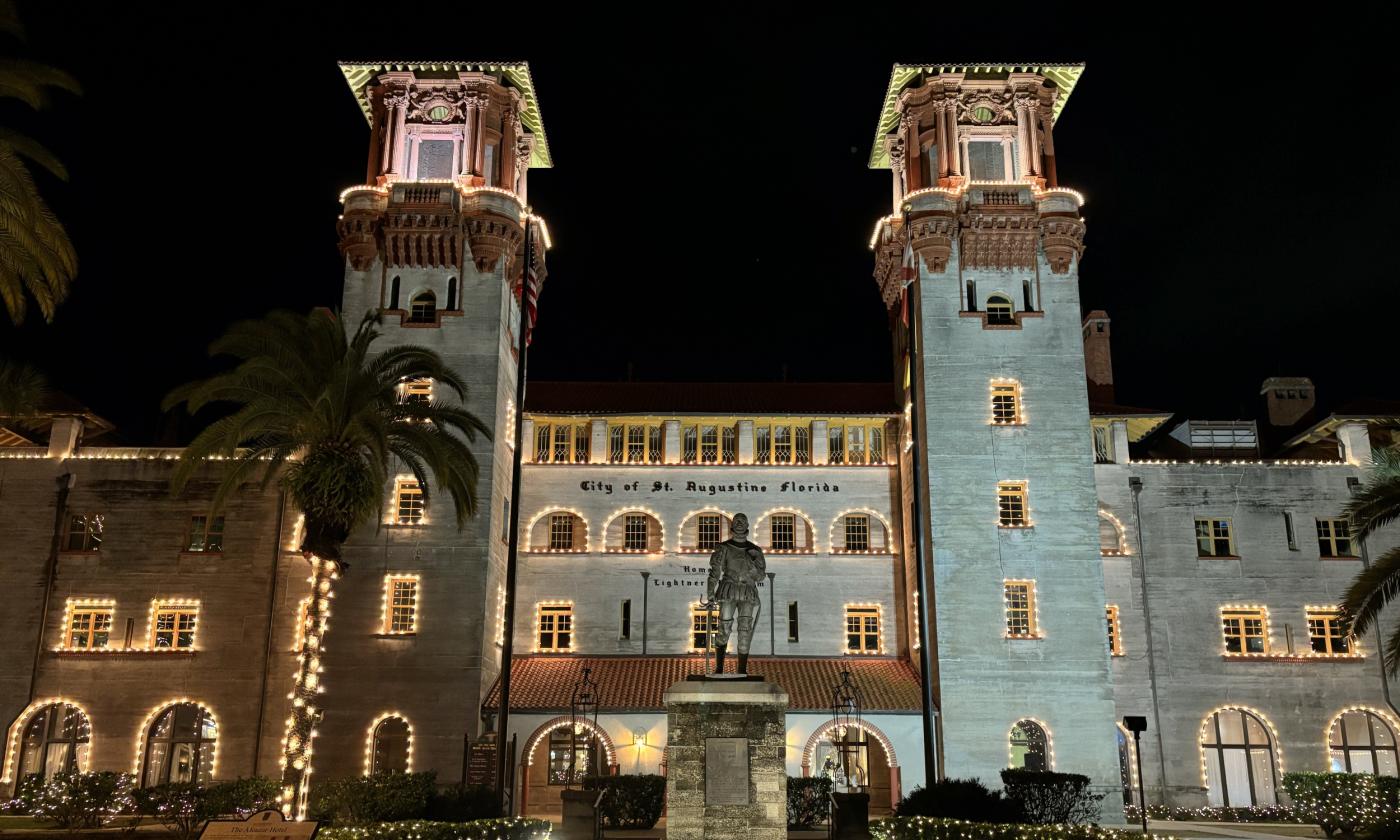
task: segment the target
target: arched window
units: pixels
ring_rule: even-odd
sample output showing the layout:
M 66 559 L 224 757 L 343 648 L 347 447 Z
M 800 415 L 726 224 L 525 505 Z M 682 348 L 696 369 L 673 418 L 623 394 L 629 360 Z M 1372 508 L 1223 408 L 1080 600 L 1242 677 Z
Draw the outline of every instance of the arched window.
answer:
M 1039 722 L 1029 719 L 1019 720 L 1012 728 L 1009 737 L 1009 768 L 1038 771 L 1046 771 L 1051 769 L 1049 760 L 1048 739 L 1045 729 Z
M 87 765 L 91 728 L 87 716 L 78 707 L 65 703 L 54 703 L 35 711 L 24 727 L 20 752 L 17 779 L 22 780 L 34 774 L 47 778 L 61 772 L 85 771 Z
M 389 716 L 380 721 L 373 729 L 370 773 L 374 774 L 400 772 L 408 772 L 410 764 L 411 730 L 406 720 L 397 716 Z
M 450 277 L 448 283 L 448 290 L 446 306 L 446 311 L 455 311 L 458 309 L 457 296 L 457 287 L 458 281 L 456 277 Z
M 1015 323 L 1013 305 L 1009 297 L 1000 293 L 996 293 L 989 296 L 986 306 L 987 324 L 992 325 L 1011 325 Z
M 425 290 L 414 295 L 410 303 L 410 311 L 407 323 L 436 323 L 436 296 L 431 290 Z
M 157 714 L 146 735 L 142 777 L 142 785 L 147 787 L 176 782 L 206 783 L 213 773 L 217 734 L 217 724 L 210 712 L 198 704 L 185 702 L 171 705 Z
M 789 509 L 769 513 L 760 518 L 754 527 L 749 539 L 760 546 L 767 552 L 811 553 L 815 551 L 814 532 L 811 521 L 803 514 L 795 510 Z
M 662 551 L 663 539 L 663 530 L 660 520 L 650 512 L 638 509 L 632 509 L 617 514 L 608 522 L 604 530 L 604 547 L 607 552 L 657 553 Z
M 1329 748 L 1330 768 L 1332 772 L 1369 773 L 1386 776 L 1398 776 L 1396 735 L 1384 718 L 1367 709 L 1351 709 L 1334 718 L 1329 731 Z
M 586 521 L 572 510 L 556 509 L 538 515 L 532 522 L 529 529 L 528 544 L 529 550 L 535 552 L 580 552 L 588 549 L 588 529 Z
M 1108 556 L 1122 556 L 1128 554 L 1124 532 L 1120 520 L 1103 510 L 1099 510 L 1098 515 L 1099 534 L 1101 555 Z
M 389 306 L 387 307 L 391 310 L 396 310 L 400 308 L 400 276 L 394 276 L 391 281 Z
M 1275 747 L 1269 729 L 1255 713 L 1239 708 L 1227 708 L 1215 711 L 1202 722 L 1201 741 L 1209 804 L 1213 806 L 1242 807 L 1277 804 Z

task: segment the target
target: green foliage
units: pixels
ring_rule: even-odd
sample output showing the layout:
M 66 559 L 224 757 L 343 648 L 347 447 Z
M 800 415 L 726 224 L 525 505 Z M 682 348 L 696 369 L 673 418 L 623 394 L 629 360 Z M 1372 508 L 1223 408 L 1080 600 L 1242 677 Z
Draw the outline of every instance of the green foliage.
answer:
M 1354 541 L 1359 541 L 1400 517 L 1400 447 L 1392 446 L 1373 451 L 1373 461 L 1364 484 L 1352 497 L 1345 509 L 1351 523 L 1351 536 Z M 1372 558 L 1371 564 L 1359 573 L 1348 588 L 1341 605 L 1342 616 L 1352 634 L 1359 636 L 1380 619 L 1382 609 L 1400 596 L 1400 547 L 1393 547 Z M 1385 644 L 1384 661 L 1388 672 L 1393 676 L 1400 674 L 1400 622 L 1396 622 Z
M 477 462 L 468 445 L 479 436 L 490 439 L 490 430 L 456 401 L 436 398 L 446 393 L 465 400 L 465 383 L 434 351 L 418 346 L 396 346 L 371 356 L 371 345 L 379 335 L 380 316 L 369 312 L 349 338 L 339 317 L 325 309 L 304 316 L 284 311 L 236 324 L 211 347 L 211 355 L 237 359 L 236 368 L 175 390 L 164 400 L 166 410 L 183 403 L 190 414 L 217 403 L 232 407 L 233 413 L 209 424 L 184 451 L 171 483 L 178 493 L 213 456 L 229 459 L 210 510 L 216 513 L 235 489 L 261 472 L 264 486 L 278 476 L 305 518 L 302 550 L 338 562 L 341 544 L 354 527 L 371 519 L 382 507 L 394 460 L 416 477 L 429 503 L 429 473 L 449 493 L 459 525 L 476 511 Z M 399 386 L 405 379 L 432 378 L 436 397 L 429 403 L 400 401 Z
M 928 786 L 917 786 L 899 802 L 894 813 L 899 816 L 935 817 L 985 823 L 1015 823 L 1023 820 L 1019 802 L 1003 798 L 1001 791 L 990 790 L 978 779 L 945 779 Z
M 1291 800 L 1295 811 L 1303 821 L 1317 824 L 1329 837 L 1338 834 L 1352 835 L 1359 829 L 1376 825 L 1386 818 L 1389 812 L 1385 805 L 1384 798 L 1372 774 L 1342 773 L 1291 772 L 1284 775 L 1281 788 Z
M 788 776 L 786 794 L 787 808 L 787 821 L 789 829 L 808 829 L 819 823 L 825 823 L 829 819 L 830 807 L 829 797 L 832 789 L 832 779 L 824 776 L 806 777 L 796 777 Z
M 649 829 L 655 826 L 661 815 L 664 805 L 666 780 L 662 775 L 611 775 L 607 776 L 592 776 L 584 779 L 583 787 L 588 790 L 606 790 L 599 808 L 604 828 L 635 829 Z
M 45 377 L 32 367 L 16 360 L 0 357 L 0 418 L 15 418 L 22 419 L 32 416 L 36 413 L 48 390 Z
M 110 822 L 116 817 L 131 810 L 133 805 L 132 791 L 133 781 L 130 774 L 102 771 L 81 773 L 75 772 L 57 773 L 46 781 L 37 775 L 28 777 L 21 786 L 20 799 L 27 803 L 26 808 L 30 815 L 64 829 L 89 829 L 98 828 Z
M 873 822 L 870 827 L 873 840 L 1142 840 L 1143 836 L 1139 831 L 1101 828 L 1093 825 L 1036 825 L 979 823 L 935 818 L 894 816 Z M 1147 835 L 1154 840 L 1167 840 L 1158 835 Z
M 1096 822 L 1099 818 L 1099 805 L 1105 794 L 1091 792 L 1089 777 L 1079 774 L 1009 768 L 1001 771 L 1003 794 L 1006 800 L 1018 806 L 1024 821 L 1034 824 L 1075 824 Z
M 1376 776 L 1375 780 L 1383 805 L 1392 813 L 1400 812 L 1400 777 L 1388 776 Z
M 1266 805 L 1244 807 L 1211 806 L 1194 808 L 1181 806 L 1165 806 L 1160 804 L 1148 803 L 1148 814 L 1151 819 L 1161 820 L 1245 823 L 1275 822 L 1280 823 L 1297 823 L 1302 822 L 1290 806 Z M 1125 807 L 1125 816 L 1129 823 L 1140 822 L 1140 811 L 1137 805 L 1130 804 Z
M 459 784 L 434 791 L 424 816 L 427 821 L 456 822 L 466 822 L 497 817 L 499 813 L 499 801 L 492 787 L 485 785 L 464 785 Z
M 191 840 L 208 820 L 220 817 L 245 818 L 256 811 L 276 808 L 279 803 L 279 785 L 275 780 L 259 777 L 253 777 L 204 786 L 192 783 L 172 783 L 134 791 L 138 811 L 154 818 L 168 829 L 180 840 Z
M 549 840 L 552 824 L 546 820 L 511 817 L 478 820 L 464 823 L 419 821 L 385 822 L 355 827 L 337 827 L 322 829 L 317 836 L 318 840 Z
M 341 778 L 313 788 L 312 816 L 317 819 L 334 821 L 337 825 L 363 825 L 408 820 L 419 820 L 423 817 L 436 790 L 434 772 L 410 773 L 391 772 L 362 777 Z

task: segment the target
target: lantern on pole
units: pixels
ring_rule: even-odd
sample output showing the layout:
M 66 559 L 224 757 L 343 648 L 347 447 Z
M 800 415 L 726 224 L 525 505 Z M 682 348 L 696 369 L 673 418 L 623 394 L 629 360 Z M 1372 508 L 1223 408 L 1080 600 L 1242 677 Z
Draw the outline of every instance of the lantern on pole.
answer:
M 862 713 L 863 709 L 863 699 L 861 690 L 852 680 L 850 670 L 842 670 L 841 681 L 832 688 L 832 721 L 831 740 L 840 757 L 840 767 L 843 778 L 847 786 L 851 786 L 851 756 L 848 742 L 853 736 L 859 742 L 863 737 Z
M 597 717 L 599 700 L 597 683 L 590 678 L 591 668 L 585 667 L 582 671 L 582 678 L 574 684 L 571 697 L 570 714 L 570 748 L 568 777 L 564 786 L 569 790 L 580 777 L 578 772 L 577 761 L 580 745 L 586 750 L 586 761 L 590 761 L 594 753 L 594 741 L 597 728 Z

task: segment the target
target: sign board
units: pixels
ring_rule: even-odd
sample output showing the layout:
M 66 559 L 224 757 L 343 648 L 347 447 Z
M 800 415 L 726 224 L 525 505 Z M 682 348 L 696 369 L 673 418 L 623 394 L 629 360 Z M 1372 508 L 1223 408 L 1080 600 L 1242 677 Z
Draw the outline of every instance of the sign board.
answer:
M 748 740 L 744 738 L 706 738 L 705 743 L 705 758 L 704 777 L 706 805 L 746 805 L 750 803 L 750 773 L 748 749 Z
M 313 840 L 319 826 L 318 821 L 287 821 L 278 810 L 265 810 L 252 814 L 247 820 L 210 820 L 201 832 L 199 840 Z
M 494 735 L 471 743 L 469 747 L 466 783 L 470 785 L 483 785 L 494 788 L 496 784 L 496 741 Z

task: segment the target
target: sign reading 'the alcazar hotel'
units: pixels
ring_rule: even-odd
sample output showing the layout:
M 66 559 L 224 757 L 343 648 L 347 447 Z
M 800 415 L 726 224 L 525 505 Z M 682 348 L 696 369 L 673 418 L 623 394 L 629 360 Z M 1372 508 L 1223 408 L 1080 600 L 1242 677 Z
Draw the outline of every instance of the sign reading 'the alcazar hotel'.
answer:
M 894 66 L 869 159 L 892 176 L 892 211 L 870 233 L 877 292 L 887 304 L 898 375 L 885 385 L 530 383 L 524 416 L 523 493 L 510 500 L 516 307 L 529 169 L 552 164 L 533 82 L 526 64 L 402 63 L 341 65 L 371 131 L 365 182 L 342 193 L 343 311 L 383 310 L 388 342 L 431 346 L 469 382 L 469 410 L 495 427 L 494 441 L 478 440 L 480 514 L 461 531 L 404 478 L 385 488 L 385 518 L 351 537 L 321 675 L 325 689 L 314 758 L 315 781 L 385 770 L 435 770 L 441 782 L 478 779 L 489 766 L 478 747 L 496 722 L 502 640 L 513 633 L 512 738 L 517 811 L 555 815 L 570 768 L 569 696 L 587 667 L 603 703 L 581 764 L 596 772 L 665 773 L 667 736 L 662 691 L 700 668 L 715 618 L 703 608 L 709 554 L 742 511 L 767 558 L 749 665 L 788 692 L 787 772 L 819 774 L 834 750 L 850 756 L 878 814 L 932 774 L 991 782 L 1008 764 L 1086 773 L 1098 784 L 1180 804 L 1273 804 L 1283 769 L 1397 772 L 1397 718 L 1378 668 L 1376 640 L 1341 634 L 1335 603 L 1367 556 L 1396 543 L 1389 532 L 1368 546 L 1352 541 L 1340 512 L 1400 405 L 1370 403 L 1317 412 L 1308 379 L 1266 380 L 1258 420 L 1211 422 L 1115 403 L 1107 314 L 1083 311 L 1078 288 L 1084 197 L 1061 184 L 1054 129 L 1083 70 L 1082 65 Z M 49 412 L 42 429 L 0 429 L 0 573 L 8 592 L 0 620 L 0 725 L 6 727 L 0 791 L 26 776 L 76 768 L 132 771 L 142 784 L 277 774 L 302 608 L 309 596 L 296 512 L 273 490 L 240 492 L 216 518 L 206 516 L 211 480 L 171 499 L 172 450 L 104 446 L 107 423 L 76 405 Z M 924 767 L 916 615 L 929 610 L 937 767 Z M 864 695 L 863 723 L 833 741 L 829 694 L 845 670 Z M 502 626 L 508 522 L 513 502 L 520 513 L 521 547 L 514 627 Z M 920 497 L 931 603 L 916 602 L 911 514 Z M 1147 715 L 1140 779 L 1118 719 Z M 432 399 L 432 382 L 405 382 L 404 399 Z M 928 492 L 913 493 L 915 458 Z M 906 287 L 906 242 L 916 265 Z

